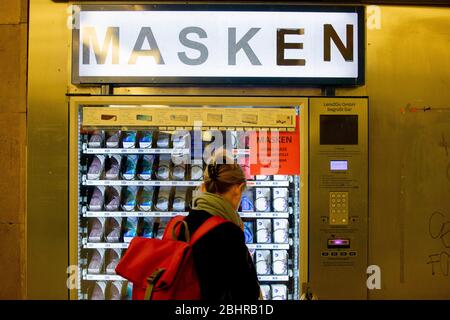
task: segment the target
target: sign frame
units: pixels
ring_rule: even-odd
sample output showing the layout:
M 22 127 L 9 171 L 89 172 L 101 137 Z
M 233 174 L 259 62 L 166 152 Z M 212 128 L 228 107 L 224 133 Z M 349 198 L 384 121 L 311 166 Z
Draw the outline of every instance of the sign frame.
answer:
M 256 5 L 248 4 L 243 5 L 235 4 L 230 5 L 220 4 L 197 4 L 193 5 L 173 4 L 136 5 L 128 4 L 124 5 L 114 4 L 103 5 L 93 4 L 77 5 L 81 11 L 215 11 L 264 12 L 306 12 L 357 13 L 357 20 L 358 30 L 357 37 L 358 41 L 356 49 L 358 53 L 358 77 L 345 78 L 337 77 L 232 77 L 216 77 L 206 76 L 202 77 L 166 76 L 145 77 L 137 76 L 107 76 L 103 77 L 95 76 L 79 76 L 80 29 L 76 27 L 72 28 L 72 57 L 71 65 L 72 69 L 71 78 L 73 84 L 100 84 L 104 85 L 113 84 L 153 86 L 240 86 L 357 86 L 365 85 L 365 41 L 366 37 L 365 18 L 365 6 L 293 5 L 268 5 L 260 4 Z

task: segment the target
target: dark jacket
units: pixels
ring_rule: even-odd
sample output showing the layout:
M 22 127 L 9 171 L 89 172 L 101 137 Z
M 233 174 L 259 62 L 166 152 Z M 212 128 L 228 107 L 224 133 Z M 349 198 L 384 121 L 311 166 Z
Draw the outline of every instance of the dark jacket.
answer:
M 209 232 L 194 244 L 193 249 L 194 262 L 199 280 L 202 298 L 208 301 L 237 300 L 257 300 L 260 292 L 256 271 L 244 239 L 244 233 L 239 227 L 232 223 L 227 223 L 219 226 Z M 205 211 L 196 210 L 192 210 L 186 218 L 191 237 L 199 226 L 208 219 L 212 215 Z M 184 233 L 180 231 L 180 241 L 182 238 Z

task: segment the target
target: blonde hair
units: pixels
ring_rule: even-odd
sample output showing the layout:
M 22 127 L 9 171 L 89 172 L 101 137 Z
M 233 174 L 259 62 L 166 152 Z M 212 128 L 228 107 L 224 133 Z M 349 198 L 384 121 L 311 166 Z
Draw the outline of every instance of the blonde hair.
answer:
M 235 185 L 239 185 L 246 182 L 246 178 L 244 172 L 239 164 L 235 163 L 235 160 L 224 152 L 221 152 L 216 154 L 210 161 L 207 165 L 204 174 L 204 186 L 207 192 L 218 194 L 223 194 L 227 192 L 231 187 Z

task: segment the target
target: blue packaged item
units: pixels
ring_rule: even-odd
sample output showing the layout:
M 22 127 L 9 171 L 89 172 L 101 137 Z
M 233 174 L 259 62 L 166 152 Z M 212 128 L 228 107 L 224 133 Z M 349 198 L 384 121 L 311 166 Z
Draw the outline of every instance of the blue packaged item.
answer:
M 153 238 L 153 229 L 154 219 L 149 217 L 145 217 L 143 220 L 142 231 L 142 235 L 140 236 L 147 238 Z
M 137 134 L 136 131 L 128 131 L 123 133 L 123 138 L 122 142 L 123 148 L 135 148 L 136 142 L 136 138 Z
M 142 148 L 151 148 L 152 146 L 153 139 L 153 135 L 152 131 L 145 131 L 141 132 L 139 140 L 139 147 Z
M 138 155 L 128 155 L 126 159 L 124 168 L 122 174 L 123 178 L 127 180 L 131 180 L 135 178 L 137 169 Z
M 244 229 L 245 243 L 252 243 L 254 242 L 253 231 L 253 222 L 249 221 L 245 221 L 244 224 Z
M 252 212 L 254 211 L 253 192 L 250 190 L 245 190 L 242 195 L 241 202 L 241 210 L 244 212 Z
M 141 166 L 139 176 L 140 179 L 145 180 L 150 180 L 152 175 L 152 171 L 154 162 L 154 156 L 152 155 L 144 155 L 142 158 Z
M 128 217 L 126 223 L 125 232 L 123 236 L 124 242 L 128 242 L 127 243 L 131 242 L 132 239 L 137 236 L 138 218 L 139 217 Z

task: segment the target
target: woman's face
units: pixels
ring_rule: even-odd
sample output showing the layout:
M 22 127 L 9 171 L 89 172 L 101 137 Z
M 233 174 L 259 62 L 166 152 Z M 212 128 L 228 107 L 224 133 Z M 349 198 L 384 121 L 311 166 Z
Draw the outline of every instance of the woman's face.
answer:
M 228 199 L 231 203 L 233 207 L 236 211 L 237 209 L 238 211 L 242 196 L 242 195 L 245 185 L 244 183 L 243 183 L 239 185 L 235 185 L 232 187 L 230 189 L 224 197 Z

